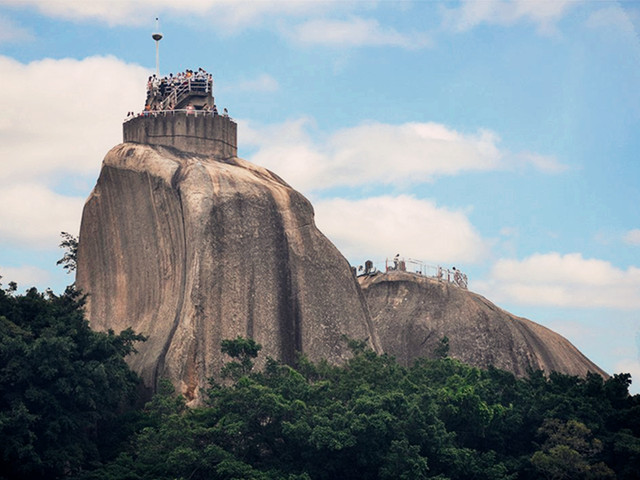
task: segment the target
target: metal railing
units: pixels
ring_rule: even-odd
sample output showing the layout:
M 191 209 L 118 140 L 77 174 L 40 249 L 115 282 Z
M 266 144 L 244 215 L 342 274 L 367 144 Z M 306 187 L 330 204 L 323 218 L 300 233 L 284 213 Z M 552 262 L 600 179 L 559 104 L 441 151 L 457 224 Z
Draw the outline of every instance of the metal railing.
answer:
M 220 116 L 228 118 L 232 121 L 235 121 L 226 113 L 220 114 L 216 111 L 212 110 L 204 110 L 190 109 L 178 109 L 156 110 L 145 110 L 137 114 L 127 116 L 124 121 L 125 123 L 139 117 L 162 117 L 173 116 L 177 114 L 184 114 L 188 116 L 198 117 L 199 116 Z
M 161 110 L 167 110 L 171 106 L 177 105 L 191 94 L 196 93 L 200 93 L 207 94 L 213 91 L 213 80 L 208 80 L 207 78 L 198 77 L 194 78 L 189 78 L 185 79 L 180 83 L 176 85 L 168 85 L 162 96 L 165 97 L 161 100 L 160 107 Z
M 464 289 L 468 289 L 468 276 L 455 267 L 450 269 L 435 265 L 428 264 L 422 261 L 413 259 L 396 256 L 392 258 L 387 258 L 384 262 L 379 262 L 375 264 L 371 261 L 365 262 L 364 269 L 361 265 L 358 270 L 363 275 L 370 275 L 382 272 L 401 271 L 412 273 L 432 278 L 458 286 Z

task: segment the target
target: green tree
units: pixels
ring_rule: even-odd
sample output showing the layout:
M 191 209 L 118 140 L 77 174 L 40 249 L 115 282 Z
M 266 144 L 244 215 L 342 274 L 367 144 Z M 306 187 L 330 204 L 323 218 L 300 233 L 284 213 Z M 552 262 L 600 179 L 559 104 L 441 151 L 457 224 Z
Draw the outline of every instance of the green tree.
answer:
M 128 330 L 117 335 L 112 332 L 98 333 L 91 330 L 82 313 L 83 298 L 72 286 L 59 296 L 49 292 L 42 294 L 32 287 L 25 295 L 17 295 L 11 290 L 0 290 L 0 467 L 1 477 L 7 479 L 58 478 L 100 459 L 98 437 L 122 408 L 133 400 L 138 378 L 124 362 L 124 357 L 134 351 L 134 343 L 144 338 Z
M 239 338 L 224 343 L 224 349 L 237 364 L 232 382 L 210 384 L 205 407 L 187 409 L 182 398 L 166 388 L 148 404 L 138 430 L 120 456 L 81 478 L 120 480 L 131 479 L 227 479 L 232 478 L 313 480 L 336 479 L 425 478 L 443 480 L 538 480 L 542 478 L 613 479 L 614 472 L 621 479 L 637 479 L 637 460 L 640 450 L 640 437 L 637 420 L 640 397 L 628 395 L 628 377 L 621 375 L 605 380 L 593 374 L 584 378 L 535 372 L 523 380 L 493 368 L 483 371 L 450 358 L 420 360 L 408 369 L 399 365 L 393 357 L 375 354 L 361 342 L 349 342 L 353 356 L 340 367 L 299 357 L 296 368 L 267 358 L 261 372 L 251 368 L 260 349 L 254 344 Z
M 448 357 L 450 348 L 449 339 L 447 336 L 443 336 L 440 340 L 434 351 L 435 358 L 444 358 Z
M 76 270 L 77 266 L 78 238 L 66 232 L 61 232 L 62 242 L 58 245 L 65 250 L 64 256 L 56 262 L 56 265 L 62 265 L 65 270 L 70 273 Z
M 228 363 L 223 367 L 222 376 L 226 378 L 230 378 L 237 380 L 241 377 L 249 374 L 253 368 L 254 364 L 253 361 L 257 356 L 262 346 L 251 339 L 246 339 L 239 336 L 234 340 L 223 340 L 221 344 L 221 351 L 231 357 L 234 361 Z
M 428 478 L 428 467 L 426 458 L 420 456 L 420 447 L 415 445 L 409 445 L 408 440 L 393 440 L 389 449 L 382 462 L 379 472 L 379 478 L 393 480 L 415 480 Z
M 616 479 L 615 473 L 603 463 L 592 461 L 603 449 L 601 440 L 593 438 L 591 431 L 582 423 L 575 420 L 564 422 L 557 419 L 546 419 L 538 431 L 540 435 L 546 437 L 541 449 L 532 455 L 531 462 L 538 472 L 546 478 L 552 480 L 577 479 Z

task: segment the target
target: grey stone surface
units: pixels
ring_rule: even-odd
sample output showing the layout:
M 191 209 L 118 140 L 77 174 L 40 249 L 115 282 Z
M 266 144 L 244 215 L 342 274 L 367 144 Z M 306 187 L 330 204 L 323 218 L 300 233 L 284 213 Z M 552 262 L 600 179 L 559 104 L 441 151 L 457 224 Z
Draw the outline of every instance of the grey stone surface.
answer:
M 113 148 L 105 157 L 100 176 L 83 210 L 78 256 L 77 286 L 89 295 L 86 310 L 92 328 L 119 331 L 129 327 L 150 337 L 128 361 L 153 391 L 161 378 L 168 378 L 193 405 L 199 402 L 200 390 L 223 366 L 220 342 L 240 335 L 253 338 L 264 346 L 263 354 L 291 363 L 299 351 L 315 361 L 325 359 L 338 364 L 350 355 L 342 335 L 365 340 L 377 351 L 390 353 L 406 366 L 416 358 L 432 356 L 442 336 L 450 338 L 450 355 L 480 368 L 491 365 L 523 375 L 532 368 L 584 376 L 589 371 L 607 375 L 561 336 L 527 319 L 513 316 L 477 294 L 437 280 L 401 271 L 359 278 L 359 286 L 346 260 L 315 226 L 313 208 L 307 200 L 273 173 L 234 156 L 223 159 L 215 148 L 212 155 L 190 153 L 166 146 L 124 143 Z
M 379 349 L 363 296 L 344 256 L 316 229 L 312 205 L 272 172 L 235 157 L 221 160 L 216 157 L 187 153 L 169 147 L 124 143 L 113 148 L 105 157 L 99 179 L 84 207 L 79 242 L 77 284 L 89 296 L 86 311 L 93 329 L 119 331 L 130 326 L 150 338 L 129 361 L 150 389 L 155 389 L 160 378 L 167 377 L 190 402 L 197 403 L 200 387 L 206 387 L 208 378 L 218 374 L 223 363 L 220 341 L 240 336 L 251 337 L 264 346 L 262 353 L 292 363 L 298 350 L 313 360 L 327 359 L 339 363 L 350 355 L 342 336 L 368 340 L 374 349 Z
M 529 369 L 540 369 L 582 376 L 592 372 L 607 376 L 607 374 L 588 359 L 562 336 L 532 321 L 512 315 L 496 306 L 480 295 L 436 279 L 405 272 L 390 272 L 373 276 L 363 276 L 358 278 L 366 299 L 373 323 L 384 351 L 396 357 L 401 364 L 408 365 L 419 357 L 432 357 L 437 346 L 444 336 L 449 337 L 450 347 L 449 356 L 479 367 L 493 366 L 510 371 L 519 376 L 525 375 Z
M 124 142 L 133 142 L 151 145 L 161 145 L 174 147 L 186 152 L 198 153 L 223 159 L 237 156 L 237 124 L 227 116 L 214 115 L 210 112 L 196 111 L 189 114 L 183 111 L 151 113 L 133 118 L 123 124 L 123 136 Z

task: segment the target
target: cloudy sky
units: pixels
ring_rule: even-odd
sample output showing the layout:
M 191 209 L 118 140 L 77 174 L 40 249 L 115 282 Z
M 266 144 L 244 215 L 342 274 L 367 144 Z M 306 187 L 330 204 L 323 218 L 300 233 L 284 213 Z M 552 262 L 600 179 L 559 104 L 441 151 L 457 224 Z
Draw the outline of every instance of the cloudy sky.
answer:
M 155 70 L 154 19 L 159 15 L 162 32 L 160 70 L 164 74 L 202 67 L 214 74 L 216 102 L 238 120 L 240 156 L 273 170 L 313 201 L 318 226 L 356 266 L 368 258 L 379 264 L 397 253 L 435 265 L 456 266 L 468 274 L 470 288 L 506 309 L 557 330 L 608 372 L 629 372 L 640 380 L 640 3 L 634 1 L 524 0 L 433 1 L 265 0 L 256 1 L 92 0 L 0 0 L 0 273 L 4 285 L 15 279 L 23 290 L 31 285 L 60 292 L 72 279 L 58 267 L 60 231 L 78 233 L 83 202 L 94 185 L 105 153 L 121 141 L 121 123 L 127 112 L 143 107 L 146 76 Z

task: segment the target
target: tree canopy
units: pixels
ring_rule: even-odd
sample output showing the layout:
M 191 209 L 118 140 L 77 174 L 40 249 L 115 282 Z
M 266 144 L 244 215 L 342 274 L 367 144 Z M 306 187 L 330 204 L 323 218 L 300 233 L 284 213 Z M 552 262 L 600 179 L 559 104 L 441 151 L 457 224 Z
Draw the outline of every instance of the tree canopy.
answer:
M 58 478 L 74 473 L 104 459 L 105 445 L 114 439 L 114 420 L 133 399 L 139 378 L 125 364 L 124 357 L 134 351 L 134 343 L 144 338 L 128 329 L 117 335 L 113 332 L 99 333 L 91 330 L 82 312 L 83 298 L 73 287 L 68 287 L 64 294 L 59 296 L 49 291 L 43 294 L 32 288 L 23 295 L 16 295 L 16 286 L 0 290 L 0 479 Z
M 231 357 L 233 383 L 212 381 L 206 395 L 206 405 L 189 410 L 168 383 L 144 410 L 144 420 L 118 457 L 93 471 L 85 471 L 77 479 L 335 479 L 533 479 L 636 478 L 640 457 L 640 396 L 628 395 L 629 375 L 616 375 L 606 380 L 596 374 L 583 378 L 535 372 L 523 380 L 496 369 L 480 370 L 450 358 L 417 361 L 410 369 L 398 365 L 392 357 L 376 354 L 353 342 L 353 357 L 343 366 L 332 366 L 324 362 L 315 364 L 301 357 L 294 368 L 267 358 L 264 369 L 256 372 L 247 361 L 256 357 L 260 349 L 255 342 L 239 338 L 225 341 L 223 348 Z
M 62 265 L 63 269 L 67 270 L 67 274 L 76 270 L 77 266 L 78 238 L 66 232 L 61 232 L 62 241 L 59 245 L 59 247 L 65 250 L 63 257 L 56 262 L 56 265 Z
M 120 333 L 91 331 L 82 311 L 84 299 L 72 284 L 62 295 L 30 289 L 21 296 L 14 282 L 0 292 L 0 480 L 27 479 L 124 480 L 269 480 L 379 479 L 504 480 L 637 479 L 640 462 L 640 395 L 629 395 L 630 374 L 618 374 L 606 379 L 591 373 L 584 378 L 536 371 L 524 379 L 494 368 L 480 370 L 448 357 L 448 339 L 443 337 L 432 358 L 419 360 L 409 368 L 402 367 L 391 356 L 374 354 L 363 341 L 348 341 L 353 355 L 344 365 L 311 362 L 302 355 L 293 366 L 267 358 L 260 362 L 262 370 L 253 369 L 262 345 L 241 337 L 222 341 L 221 349 L 230 359 L 205 393 L 205 404 L 191 409 L 168 381 L 162 381 L 158 392 L 144 408 L 134 407 L 139 379 L 123 360 L 144 337 L 129 329 Z M 75 267 L 77 239 L 63 233 L 66 255 L 60 262 L 70 271 Z

